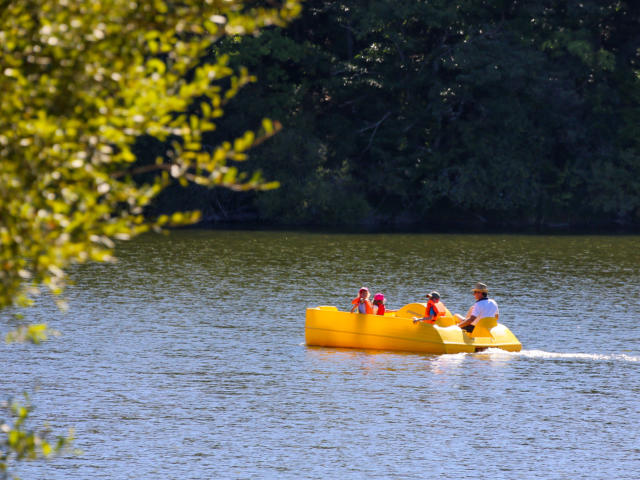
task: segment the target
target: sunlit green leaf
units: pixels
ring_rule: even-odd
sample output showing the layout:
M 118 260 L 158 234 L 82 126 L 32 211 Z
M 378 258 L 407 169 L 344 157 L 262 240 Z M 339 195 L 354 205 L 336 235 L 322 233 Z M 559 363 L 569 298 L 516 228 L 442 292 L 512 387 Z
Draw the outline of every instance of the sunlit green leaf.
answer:
M 29 304 L 38 284 L 46 286 L 54 295 L 63 292 L 67 280 L 64 271 L 73 263 L 112 260 L 112 251 L 89 248 L 92 236 L 129 237 L 163 225 L 198 221 L 192 214 L 180 219 L 143 220 L 139 212 L 175 180 L 184 185 L 191 181 L 210 187 L 221 185 L 234 189 L 261 188 L 258 184 L 239 185 L 242 180 L 233 169 L 226 169 L 226 161 L 246 159 L 246 151 L 263 139 L 250 132 L 235 141 L 235 152 L 228 141 L 201 155 L 203 133 L 216 129 L 212 120 L 223 116 L 223 99 L 230 99 L 255 78 L 243 67 L 233 72 L 230 55 L 211 58 L 211 47 L 224 34 L 252 33 L 266 25 L 282 25 L 299 13 L 299 1 L 293 0 L 271 7 L 245 10 L 243 1 L 207 2 L 188 0 L 180 3 L 179 16 L 166 0 L 144 2 L 144 15 L 138 3 L 127 0 L 56 2 L 36 0 L 29 2 L 4 2 L 0 20 L 0 187 L 0 306 Z M 164 149 L 152 165 L 138 165 L 134 154 L 136 141 L 145 135 L 154 138 Z M 21 333 L 23 339 L 36 342 L 45 338 L 46 330 Z M 266 138 L 273 132 L 269 124 L 262 122 Z M 218 81 L 224 78 L 230 79 L 226 90 Z M 33 29 L 40 31 L 51 32 L 33 36 Z

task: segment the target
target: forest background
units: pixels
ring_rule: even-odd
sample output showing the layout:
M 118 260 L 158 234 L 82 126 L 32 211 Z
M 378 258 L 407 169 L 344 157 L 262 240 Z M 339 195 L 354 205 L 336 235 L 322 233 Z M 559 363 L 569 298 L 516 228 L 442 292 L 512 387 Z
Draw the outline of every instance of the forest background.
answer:
M 617 1 L 414 1 L 385 0 L 365 1 L 306 1 L 301 15 L 286 29 L 265 29 L 258 36 L 228 37 L 216 44 L 211 56 L 230 55 L 232 64 L 245 66 L 258 78 L 225 108 L 225 120 L 203 143 L 214 145 L 267 115 L 283 124 L 283 131 L 251 152 L 250 161 L 240 165 L 241 170 L 262 170 L 266 179 L 280 182 L 278 190 L 241 192 L 192 186 L 170 188 L 157 199 L 150 213 L 197 209 L 203 212 L 202 226 L 249 222 L 265 225 L 440 229 L 446 228 L 499 229 L 637 229 L 640 225 L 640 3 Z M 152 139 L 141 137 L 135 148 L 140 164 L 152 163 L 161 149 Z

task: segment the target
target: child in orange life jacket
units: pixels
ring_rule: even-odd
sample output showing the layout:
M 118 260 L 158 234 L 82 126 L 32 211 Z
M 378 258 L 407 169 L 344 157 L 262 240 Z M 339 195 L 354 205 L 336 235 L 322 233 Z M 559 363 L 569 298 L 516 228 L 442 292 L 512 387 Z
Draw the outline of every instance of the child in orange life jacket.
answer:
M 413 322 L 416 323 L 420 321 L 424 321 L 428 323 L 434 324 L 439 316 L 444 316 L 446 313 L 446 308 L 440 300 L 440 296 L 438 292 L 434 291 L 425 296 L 429 299 L 426 308 L 424 317 L 420 318 L 414 316 Z
M 383 294 L 381 293 L 376 293 L 373 298 L 373 313 L 377 315 L 384 315 L 384 314 L 386 310 L 385 302 L 385 298 Z
M 359 314 L 360 313 L 373 314 L 373 308 L 369 298 L 370 293 L 367 287 L 362 287 L 359 291 L 359 295 L 352 301 L 352 305 L 351 313 L 357 310 Z

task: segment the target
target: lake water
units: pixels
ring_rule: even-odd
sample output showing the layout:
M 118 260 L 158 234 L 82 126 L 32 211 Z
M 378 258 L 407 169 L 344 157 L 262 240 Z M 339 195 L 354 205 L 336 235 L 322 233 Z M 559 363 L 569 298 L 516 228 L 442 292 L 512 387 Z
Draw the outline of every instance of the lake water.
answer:
M 638 479 L 640 468 L 640 236 L 557 236 L 381 234 L 353 235 L 288 232 L 182 231 L 166 236 L 149 235 L 118 246 L 118 264 L 80 266 L 72 274 L 77 284 L 68 290 L 70 311 L 62 315 L 44 299 L 26 314 L 31 322 L 46 321 L 64 335 L 41 345 L 0 345 L 0 400 L 29 390 L 34 406 L 34 427 L 47 420 L 56 434 L 75 427 L 77 455 L 16 466 L 12 472 L 28 479 L 318 479 L 322 478 L 463 479 L 469 478 Z M 308 347 L 304 344 L 305 308 L 332 304 L 346 310 L 362 284 L 385 294 L 390 309 L 418 300 L 435 288 L 451 312 L 465 313 L 473 301 L 470 289 L 477 280 L 488 284 L 500 307 L 500 319 L 521 339 L 522 353 L 497 351 L 442 356 Z M 0 334 L 4 335 L 14 322 L 5 311 L 0 318 Z

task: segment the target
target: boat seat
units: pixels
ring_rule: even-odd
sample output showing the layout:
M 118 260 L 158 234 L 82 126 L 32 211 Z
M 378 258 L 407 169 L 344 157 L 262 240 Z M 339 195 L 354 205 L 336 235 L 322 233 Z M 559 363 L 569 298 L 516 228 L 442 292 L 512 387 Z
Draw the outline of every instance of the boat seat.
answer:
M 394 313 L 397 318 L 398 317 L 411 318 L 416 317 L 422 317 L 424 314 L 426 306 L 426 303 L 413 303 L 406 305 Z
M 447 314 L 443 316 L 438 317 L 438 318 L 435 324 L 441 327 L 447 327 L 452 326 L 457 324 L 457 319 L 451 315 L 447 308 Z
M 495 327 L 496 327 L 498 323 L 496 317 L 486 317 L 479 320 L 475 326 L 473 332 L 469 335 L 472 337 L 493 337 L 490 330 Z

